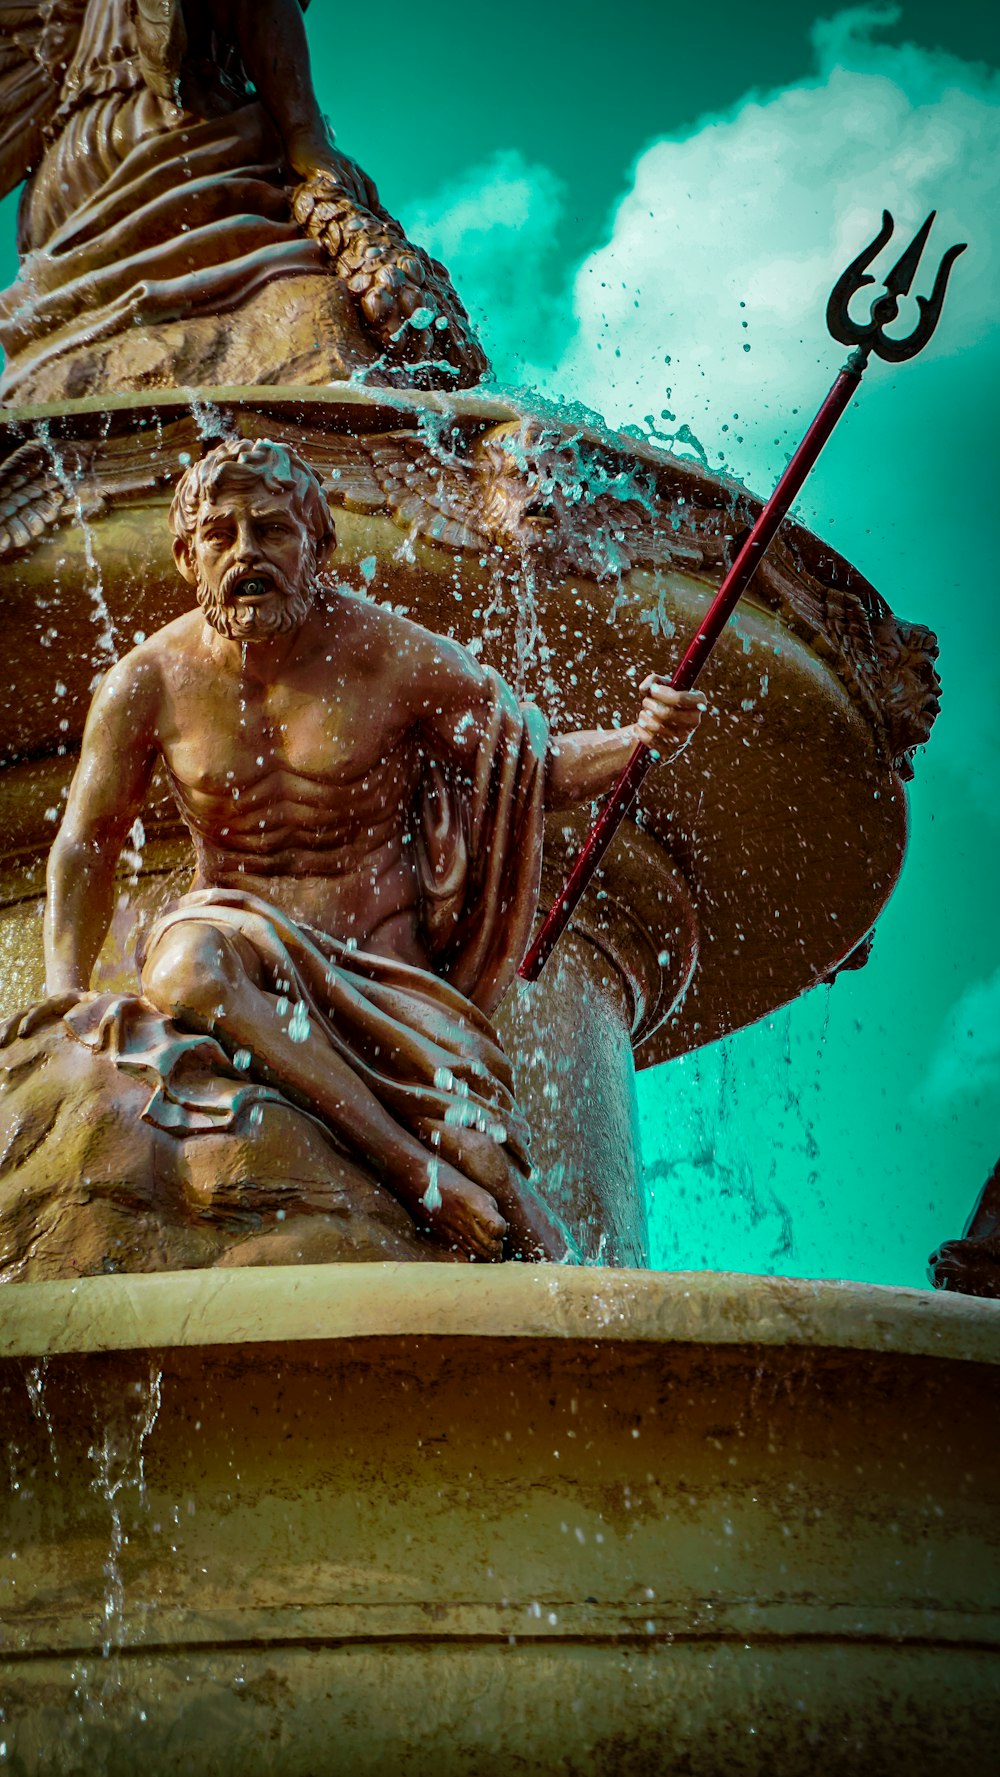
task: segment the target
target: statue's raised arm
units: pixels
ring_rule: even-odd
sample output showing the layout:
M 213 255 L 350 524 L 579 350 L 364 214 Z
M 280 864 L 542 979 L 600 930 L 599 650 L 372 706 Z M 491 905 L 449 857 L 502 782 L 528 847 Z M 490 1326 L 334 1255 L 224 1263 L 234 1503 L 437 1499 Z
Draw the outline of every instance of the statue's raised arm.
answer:
M 52 8 L 0 1 L 0 179 L 6 191 L 27 178 L 19 219 L 20 276 L 0 300 L 0 341 L 7 359 L 2 393 L 17 402 L 81 397 L 101 389 L 253 383 L 325 384 L 360 373 L 373 383 L 462 386 L 478 381 L 487 364 L 445 270 L 412 244 L 380 204 L 375 186 L 335 145 L 314 90 L 299 0 L 66 0 Z

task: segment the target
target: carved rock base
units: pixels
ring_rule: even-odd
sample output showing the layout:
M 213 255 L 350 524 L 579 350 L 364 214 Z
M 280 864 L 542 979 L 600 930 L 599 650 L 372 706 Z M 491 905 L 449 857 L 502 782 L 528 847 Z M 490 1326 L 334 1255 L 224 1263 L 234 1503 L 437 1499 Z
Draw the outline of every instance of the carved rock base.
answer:
M 359 326 L 355 304 L 343 283 L 323 273 L 273 280 L 241 305 L 238 330 L 226 312 L 193 316 L 120 334 L 88 346 L 86 352 L 44 358 L 19 387 L 18 400 L 42 403 L 81 399 L 114 389 L 117 393 L 234 383 L 323 385 L 344 380 L 374 364 L 381 354 L 376 343 Z
M 192 1268 L 385 1260 L 448 1261 L 449 1255 L 420 1235 L 404 1209 L 370 1174 L 339 1153 L 312 1119 L 283 1104 L 264 1102 L 241 1116 L 237 1130 L 176 1136 L 141 1119 L 151 1088 L 71 1038 L 60 1021 L 0 1050 L 0 1281 L 40 1281 L 119 1272 L 175 1271 Z

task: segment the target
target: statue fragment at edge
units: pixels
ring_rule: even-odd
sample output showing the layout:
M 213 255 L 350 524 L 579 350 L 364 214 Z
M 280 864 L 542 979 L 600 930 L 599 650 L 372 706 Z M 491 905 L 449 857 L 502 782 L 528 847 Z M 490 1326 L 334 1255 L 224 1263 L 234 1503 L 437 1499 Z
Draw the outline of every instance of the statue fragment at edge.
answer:
M 18 403 L 80 398 L 92 393 L 215 384 L 326 384 L 361 372 L 371 384 L 456 387 L 477 383 L 487 364 L 444 267 L 407 241 L 362 170 L 336 149 L 313 92 L 300 0 L 59 0 L 46 5 L 0 0 L 0 196 L 27 178 L 19 215 L 20 276 L 0 300 L 0 339 L 7 361 L 1 394 Z
M 73 1227 L 86 1230 L 88 1269 L 282 1261 L 307 1257 L 566 1257 L 569 1239 L 530 1184 L 527 1128 L 512 1095 L 511 1068 L 487 1017 L 512 981 L 536 914 L 544 810 L 591 800 L 611 785 L 639 738 L 668 756 L 683 747 L 700 719 L 702 694 L 675 691 L 653 674 L 645 683 L 637 721 L 619 729 L 549 737 L 543 716 L 457 643 L 435 635 L 321 572 L 335 544 L 333 520 L 316 475 L 290 449 L 264 440 L 236 440 L 215 447 L 181 477 L 171 511 L 175 559 L 199 606 L 143 641 L 110 671 L 94 699 L 64 818 L 49 863 L 45 974 L 49 998 L 8 1023 L 2 1108 L 7 1278 L 66 1274 L 66 1242 Z M 92 994 L 91 972 L 109 926 L 118 858 L 161 761 L 195 849 L 193 886 L 151 927 L 141 960 L 141 995 Z M 104 1111 L 111 1143 L 121 1138 L 126 1162 L 102 1148 L 101 1094 L 125 1078 L 134 1108 Z M 98 1128 L 97 1146 L 76 1170 L 65 1163 L 73 1125 Z M 279 1201 L 293 1218 L 282 1239 L 245 1239 Z M 368 1231 L 352 1252 L 328 1232 L 338 1218 L 358 1211 Z M 278 1144 L 252 1138 L 272 1109 L 285 1119 Z M 217 1143 L 236 1136 L 237 1170 Z M 198 1182 L 196 1151 L 216 1144 Z

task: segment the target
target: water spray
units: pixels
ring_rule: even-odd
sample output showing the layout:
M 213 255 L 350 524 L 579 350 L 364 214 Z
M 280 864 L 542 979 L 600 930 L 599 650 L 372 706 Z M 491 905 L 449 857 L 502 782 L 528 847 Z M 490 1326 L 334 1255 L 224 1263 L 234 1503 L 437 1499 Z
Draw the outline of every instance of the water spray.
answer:
M 855 393 L 872 354 L 890 363 L 900 363 L 917 355 L 930 340 L 940 316 L 951 267 L 967 244 L 950 246 L 942 258 L 930 298 L 916 296 L 920 317 L 912 333 L 900 339 L 888 337 L 885 330 L 897 317 L 900 298 L 908 294 L 936 214 L 933 210 L 884 280 L 884 294 L 875 298 L 866 324 L 853 321 L 848 304 L 859 290 L 877 281 L 866 269 L 890 239 L 895 224 L 887 210 L 875 239 L 852 261 L 833 287 L 827 307 L 826 324 L 834 340 L 853 348 L 772 494 L 748 534 L 671 679 L 672 690 L 692 689 L 807 477 Z M 660 755 L 642 742 L 634 750 L 594 824 L 562 890 L 546 916 L 518 971 L 521 980 L 536 981 L 625 816 L 634 804 L 643 781 Z

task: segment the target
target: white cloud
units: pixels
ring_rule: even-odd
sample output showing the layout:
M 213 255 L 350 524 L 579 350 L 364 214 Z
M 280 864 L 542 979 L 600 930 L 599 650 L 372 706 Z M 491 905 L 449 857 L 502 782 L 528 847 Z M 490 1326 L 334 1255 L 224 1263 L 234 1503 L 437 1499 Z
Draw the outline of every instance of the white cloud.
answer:
M 549 167 L 529 164 L 517 150 L 508 150 L 463 173 L 423 203 L 408 209 L 404 219 L 410 235 L 446 264 L 500 375 L 519 383 L 537 381 L 546 354 L 560 351 L 565 343 L 566 306 L 552 290 L 553 247 L 564 212 L 564 187 Z
M 815 26 L 813 40 L 818 66 L 814 76 L 702 122 L 692 132 L 658 141 L 637 162 L 631 190 L 619 206 L 610 240 L 584 262 L 574 283 L 575 335 L 568 343 L 552 382 L 621 423 L 670 410 L 691 423 L 711 451 L 761 481 L 777 474 L 810 406 L 823 394 L 839 358 L 823 324 L 827 296 L 838 273 L 874 234 L 884 205 L 893 212 L 898 230 L 882 263 L 884 270 L 931 208 L 939 214 L 917 288 L 927 290 L 942 248 L 964 238 L 973 246 L 955 268 L 945 316 L 927 356 L 967 353 L 995 326 L 995 292 L 1000 266 L 1000 76 L 933 51 L 876 44 L 871 32 L 895 16 L 893 9 L 864 8 Z
M 946 1018 L 925 1078 L 924 1099 L 933 1109 L 942 1110 L 959 1100 L 1000 1093 L 1000 971 L 999 967 L 993 976 L 972 985 L 957 1000 Z
M 883 273 L 932 207 L 939 213 L 915 288 L 926 294 L 945 246 L 966 239 L 970 249 L 955 266 L 941 324 L 925 354 L 897 369 L 878 363 L 799 498 L 796 513 L 861 567 L 901 615 L 928 623 L 940 634 L 945 697 L 932 754 L 957 775 L 991 824 L 999 814 L 989 762 L 1000 743 L 996 658 L 980 639 L 994 620 L 996 438 L 984 393 L 1000 379 L 996 292 L 1000 279 L 1000 73 L 925 48 L 879 44 L 876 31 L 899 11 L 867 6 L 813 27 L 814 70 L 793 85 L 756 96 L 653 145 L 640 156 L 605 243 L 565 278 L 558 263 L 562 191 L 554 175 L 510 152 L 463 176 L 406 220 L 446 261 L 483 332 L 500 381 L 593 408 L 615 425 L 653 423 L 668 438 L 686 425 L 704 445 L 708 459 L 762 493 L 769 492 L 845 354 L 825 332 L 826 299 L 837 275 L 873 236 L 885 205 L 896 217 L 897 233 L 879 264 Z M 907 329 L 917 315 L 913 304 L 899 321 Z
M 934 50 L 878 43 L 877 28 L 897 20 L 899 7 L 868 5 L 814 25 L 814 71 L 791 86 L 743 99 L 730 110 L 653 144 L 640 157 L 613 220 L 610 238 L 573 270 L 559 265 L 559 232 L 565 209 L 565 190 L 551 170 L 509 150 L 466 172 L 406 214 L 408 228 L 446 263 L 482 332 L 501 383 L 535 383 L 546 396 L 580 400 L 616 424 L 654 422 L 670 434 L 664 408 L 701 434 L 713 458 L 761 485 L 774 478 L 843 356 L 824 329 L 825 302 L 836 276 L 877 230 L 883 206 L 892 210 L 898 229 L 880 264 L 884 271 L 931 208 L 939 213 L 916 288 L 927 290 L 944 246 L 965 239 L 971 248 L 954 270 L 944 320 L 921 363 L 997 343 L 995 290 L 1000 276 L 1000 74 Z M 892 383 L 896 374 L 879 366 L 868 382 Z M 917 319 L 914 304 L 899 326 Z

